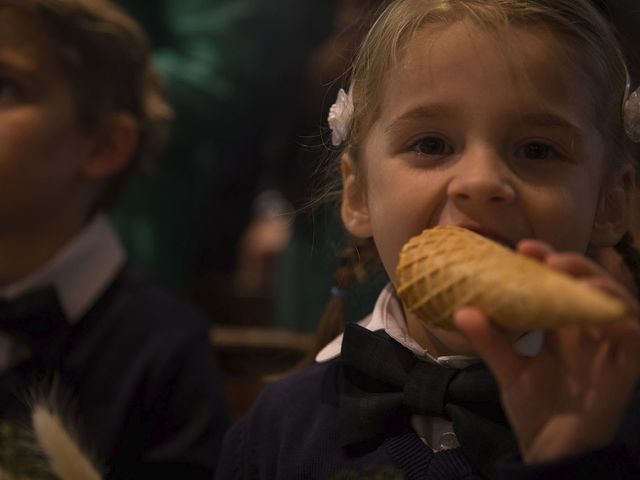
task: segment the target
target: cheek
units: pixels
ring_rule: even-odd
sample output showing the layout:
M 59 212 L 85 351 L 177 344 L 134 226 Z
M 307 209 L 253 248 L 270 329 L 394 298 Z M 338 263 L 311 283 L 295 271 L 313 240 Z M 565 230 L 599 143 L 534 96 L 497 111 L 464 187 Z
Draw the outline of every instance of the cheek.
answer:
M 395 285 L 396 283 L 396 269 L 399 257 L 399 253 L 406 240 L 399 237 L 394 237 L 391 235 L 381 235 L 376 238 L 374 236 L 374 242 L 383 266 L 391 282 Z
M 46 115 L 34 108 L 25 108 L 0 115 L 0 153 L 3 163 L 16 162 L 33 164 L 39 159 L 45 164 L 47 157 L 55 156 L 56 152 L 66 143 L 66 133 L 68 126 L 63 118 L 56 119 Z
M 570 251 L 585 252 L 591 237 L 598 197 L 598 189 L 588 181 L 575 182 L 566 189 L 551 190 L 536 196 L 535 201 L 529 202 L 530 217 L 536 237 L 549 243 L 558 251 Z
M 77 165 L 81 157 L 77 148 L 77 136 L 63 117 L 57 122 L 43 115 L 29 115 L 17 116 L 10 122 L 0 116 L 0 180 L 7 196 L 11 196 L 17 203 L 28 204 L 47 203 L 54 205 L 58 200 L 69 193 L 73 187 L 77 174 Z
M 408 211 L 412 205 L 406 201 L 398 191 L 390 190 L 384 185 L 371 184 L 369 190 L 369 214 L 374 243 L 384 267 L 391 279 L 395 279 L 395 270 L 400 250 L 409 237 L 409 222 L 407 217 Z
M 435 175 L 408 169 L 404 170 L 399 169 L 382 176 L 372 179 L 368 186 L 368 191 L 373 193 L 369 195 L 369 208 L 370 218 L 374 240 L 385 269 L 392 280 L 395 280 L 395 271 L 401 249 L 409 239 L 433 224 L 437 216 L 441 189 L 439 189 L 434 179 Z

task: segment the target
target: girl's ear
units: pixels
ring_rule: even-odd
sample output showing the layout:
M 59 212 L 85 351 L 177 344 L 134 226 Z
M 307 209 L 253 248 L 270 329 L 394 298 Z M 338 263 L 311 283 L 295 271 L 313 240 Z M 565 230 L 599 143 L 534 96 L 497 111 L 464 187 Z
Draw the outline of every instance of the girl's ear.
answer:
M 113 113 L 103 121 L 100 130 L 97 134 L 93 152 L 88 157 L 87 161 L 83 164 L 82 171 L 86 178 L 97 180 L 105 179 L 115 175 L 124 169 L 132 159 L 139 142 L 139 131 L 137 122 L 132 115 L 125 113 Z
M 372 236 L 367 200 L 363 185 L 363 179 L 358 176 L 358 172 L 353 159 L 349 153 L 344 153 L 341 158 L 341 167 L 343 187 L 341 210 L 341 218 L 346 229 L 354 236 L 358 238 L 367 238 Z
M 616 245 L 630 228 L 630 215 L 635 189 L 635 172 L 633 167 L 629 166 L 616 173 L 610 178 L 601 195 L 592 232 L 591 245 L 595 247 L 612 247 Z

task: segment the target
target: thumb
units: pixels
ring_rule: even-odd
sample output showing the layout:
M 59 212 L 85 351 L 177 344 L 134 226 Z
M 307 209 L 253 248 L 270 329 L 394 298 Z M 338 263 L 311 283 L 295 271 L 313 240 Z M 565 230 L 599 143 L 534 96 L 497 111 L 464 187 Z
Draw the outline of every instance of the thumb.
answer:
M 475 308 L 463 308 L 454 314 L 454 321 L 457 327 L 470 343 L 492 372 L 501 388 L 504 388 L 514 380 L 522 369 L 526 360 L 515 350 L 512 339 L 506 334 L 492 324 L 488 317 Z

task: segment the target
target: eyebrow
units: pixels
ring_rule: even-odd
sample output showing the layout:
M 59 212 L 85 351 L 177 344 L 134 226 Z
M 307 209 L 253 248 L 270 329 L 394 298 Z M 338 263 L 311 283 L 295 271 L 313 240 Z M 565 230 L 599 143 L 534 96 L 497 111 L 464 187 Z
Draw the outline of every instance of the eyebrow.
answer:
M 578 135 L 584 135 L 584 129 L 566 119 L 562 116 L 550 113 L 541 113 L 539 114 L 526 114 L 521 117 L 522 123 L 533 126 L 561 128 L 569 130 Z
M 432 106 L 420 106 L 400 115 L 392 120 L 385 129 L 385 134 L 400 127 L 404 123 L 405 123 L 417 120 L 422 120 L 437 117 L 447 116 L 451 110 L 440 105 L 434 105 Z
M 533 113 L 520 116 L 520 123 L 528 126 L 554 128 L 562 128 L 568 130 L 577 135 L 584 135 L 584 129 L 564 118 L 563 116 L 552 113 Z M 451 109 L 441 105 L 435 105 L 431 106 L 420 106 L 400 115 L 392 120 L 385 129 L 386 134 L 398 128 L 405 123 L 417 120 L 423 120 L 436 117 L 444 117 L 451 114 Z

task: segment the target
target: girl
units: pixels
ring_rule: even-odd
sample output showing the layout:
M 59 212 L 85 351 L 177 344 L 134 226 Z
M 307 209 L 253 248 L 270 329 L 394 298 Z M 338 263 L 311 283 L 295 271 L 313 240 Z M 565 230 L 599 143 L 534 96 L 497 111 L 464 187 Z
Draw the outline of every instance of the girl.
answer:
M 640 373 L 640 330 L 636 318 L 600 329 L 574 327 L 524 335 L 514 342 L 479 311 L 465 308 L 456 313 L 457 333 L 427 327 L 404 309 L 394 294 L 395 270 L 401 246 L 411 237 L 435 225 L 457 225 L 476 231 L 624 300 L 635 313 L 637 303 L 625 289 L 586 256 L 597 248 L 616 247 L 632 267 L 637 256 L 628 233 L 628 211 L 634 183 L 632 140 L 638 140 L 637 96 L 630 96 L 626 66 L 610 27 L 586 0 L 394 0 L 375 22 L 354 64 L 348 95 L 342 92 L 330 118 L 334 144 L 341 145 L 342 219 L 351 236 L 374 245 L 391 283 L 381 293 L 372 315 L 358 325 L 348 325 L 344 333 L 319 353 L 316 365 L 267 389 L 250 413 L 227 434 L 218 478 L 332 478 L 525 479 L 628 478 L 640 474 L 639 417 L 634 392 Z

